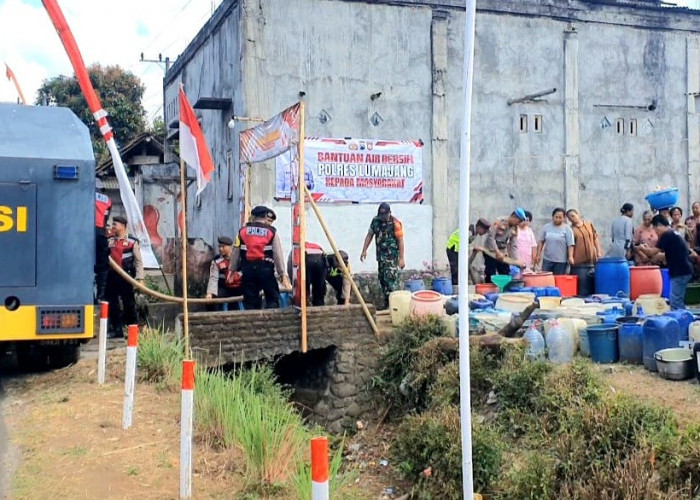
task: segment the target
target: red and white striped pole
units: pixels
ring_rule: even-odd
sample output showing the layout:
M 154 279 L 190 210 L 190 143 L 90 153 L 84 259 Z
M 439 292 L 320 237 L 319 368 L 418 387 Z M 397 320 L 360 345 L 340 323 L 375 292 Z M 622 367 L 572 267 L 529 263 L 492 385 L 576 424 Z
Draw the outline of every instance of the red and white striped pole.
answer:
M 312 500 L 329 500 L 329 472 L 328 437 L 317 437 L 311 439 L 311 461 L 312 483 Z
M 100 317 L 98 339 L 98 384 L 105 384 L 106 362 L 106 349 L 107 339 L 109 303 L 105 301 L 100 301 Z
M 123 429 L 125 430 L 131 427 L 133 418 L 135 383 L 137 356 L 137 351 L 139 330 L 137 325 L 128 325 L 127 350 L 126 362 L 125 385 L 125 393 L 123 409 Z
M 195 379 L 194 374 L 195 362 L 192 360 L 184 360 L 182 370 L 181 421 L 180 466 L 180 499 L 187 499 L 192 497 L 192 446 L 193 424 L 194 396 Z

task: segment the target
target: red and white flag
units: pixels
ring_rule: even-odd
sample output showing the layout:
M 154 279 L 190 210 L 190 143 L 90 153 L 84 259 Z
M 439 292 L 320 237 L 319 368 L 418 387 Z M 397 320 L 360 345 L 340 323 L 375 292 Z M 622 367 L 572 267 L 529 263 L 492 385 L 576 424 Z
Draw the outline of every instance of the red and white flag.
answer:
M 204 136 L 193 109 L 190 104 L 182 88 L 179 89 L 179 108 L 180 124 L 179 128 L 180 156 L 185 162 L 195 169 L 197 176 L 197 196 L 201 193 L 208 183 L 214 170 L 214 165 Z

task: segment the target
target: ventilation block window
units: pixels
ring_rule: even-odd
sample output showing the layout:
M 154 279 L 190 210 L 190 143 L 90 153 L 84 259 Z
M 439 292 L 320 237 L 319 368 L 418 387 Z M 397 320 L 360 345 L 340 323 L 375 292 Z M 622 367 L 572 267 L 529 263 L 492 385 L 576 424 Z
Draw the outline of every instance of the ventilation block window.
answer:
M 522 133 L 527 133 L 528 129 L 528 116 L 525 114 L 521 114 L 519 117 L 519 131 Z
M 542 115 L 535 115 L 534 120 L 534 129 L 535 133 L 542 133 L 543 129 L 543 119 Z
M 630 136 L 636 136 L 637 134 L 637 120 L 635 119 L 630 119 L 629 123 L 629 127 L 628 131 Z
M 624 119 L 620 118 L 616 120 L 616 129 L 617 135 L 624 135 Z

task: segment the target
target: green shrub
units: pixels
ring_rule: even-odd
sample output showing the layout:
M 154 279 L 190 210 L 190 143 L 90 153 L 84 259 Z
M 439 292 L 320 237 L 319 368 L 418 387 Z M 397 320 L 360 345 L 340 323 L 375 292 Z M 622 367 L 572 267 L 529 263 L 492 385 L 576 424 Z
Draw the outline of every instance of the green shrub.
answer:
M 524 361 L 524 349 L 511 349 L 504 358 L 502 364 L 494 375 L 494 389 L 497 395 L 500 408 L 513 409 L 528 413 L 532 413 L 538 408 L 540 399 L 546 390 L 546 377 L 552 369 L 552 365 L 541 361 L 535 362 Z
M 700 424 L 694 424 L 680 434 L 677 439 L 668 439 L 659 446 L 658 455 L 658 464 L 662 485 L 668 489 L 683 488 L 687 490 L 687 498 L 700 498 Z
M 453 406 L 458 406 L 460 402 L 460 391 L 459 366 L 457 361 L 453 361 L 448 364 L 438 369 L 434 384 L 432 386 L 430 393 L 430 408 L 437 408 Z
M 410 317 L 401 324 L 395 331 L 389 342 L 385 353 L 380 360 L 379 364 L 380 368 L 379 374 L 372 379 L 372 385 L 380 399 L 394 411 L 394 415 L 413 412 L 425 408 L 429 398 L 424 384 L 412 384 L 414 376 L 414 364 L 417 358 L 416 350 L 435 337 L 446 336 L 447 330 L 437 317 L 432 316 L 424 317 Z
M 162 329 L 144 328 L 140 335 L 137 353 L 138 372 L 139 380 L 160 384 L 166 387 L 177 387 L 181 376 L 181 364 L 184 355 L 183 344 L 175 335 Z
M 417 481 L 414 493 L 419 498 L 462 498 L 461 444 L 460 417 L 458 409 L 453 407 L 446 407 L 406 418 L 398 428 L 392 450 L 402 472 L 407 477 Z M 477 491 L 486 491 L 498 474 L 501 466 L 503 445 L 496 431 L 475 425 L 472 435 L 472 444 L 474 484 Z
M 522 462 L 516 462 L 510 469 L 506 475 L 501 489 L 498 496 L 504 499 L 524 499 L 543 500 L 557 497 L 557 490 L 555 468 L 555 460 L 546 453 L 538 450 L 525 453 L 524 459 L 517 457 Z
M 561 425 L 560 440 L 557 446 L 558 470 L 561 479 L 571 479 L 589 475 L 596 466 L 604 466 L 614 463 L 622 463 L 637 450 L 645 446 L 663 442 L 675 434 L 677 426 L 675 417 L 669 409 L 637 400 L 623 395 L 616 395 L 603 399 L 597 404 L 581 408 L 566 415 Z

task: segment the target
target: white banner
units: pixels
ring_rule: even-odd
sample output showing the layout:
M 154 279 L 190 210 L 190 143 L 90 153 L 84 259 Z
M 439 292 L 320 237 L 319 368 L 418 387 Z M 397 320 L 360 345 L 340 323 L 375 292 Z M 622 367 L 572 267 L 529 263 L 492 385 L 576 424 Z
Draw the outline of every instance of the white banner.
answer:
M 398 202 L 423 203 L 423 145 L 421 141 L 392 141 L 365 139 L 345 139 L 311 138 L 307 137 L 304 142 L 305 178 L 307 186 L 319 202 Z M 276 158 L 276 198 L 290 198 L 292 183 L 291 154 L 288 152 Z

